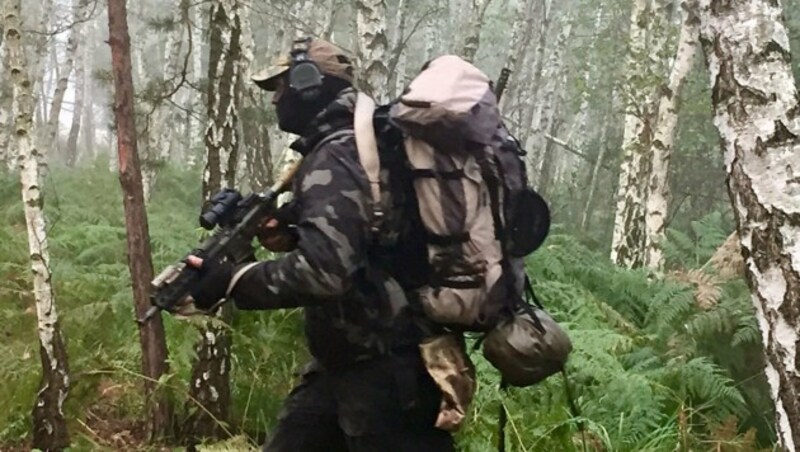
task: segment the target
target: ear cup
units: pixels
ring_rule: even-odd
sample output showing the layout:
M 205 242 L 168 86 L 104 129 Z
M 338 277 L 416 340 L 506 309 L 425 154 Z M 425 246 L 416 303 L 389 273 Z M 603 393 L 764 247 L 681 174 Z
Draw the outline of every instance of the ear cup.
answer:
M 312 61 L 307 59 L 294 62 L 289 74 L 289 82 L 290 88 L 297 92 L 304 101 L 312 101 L 319 96 L 322 86 L 322 82 L 323 76 L 316 64 Z
M 307 38 L 294 41 L 294 47 L 291 53 L 292 57 L 292 65 L 289 72 L 289 81 L 290 89 L 294 90 L 303 101 L 309 102 L 315 100 L 320 94 L 322 86 L 323 75 L 316 63 L 309 58 L 308 53 L 308 47 L 311 39 Z

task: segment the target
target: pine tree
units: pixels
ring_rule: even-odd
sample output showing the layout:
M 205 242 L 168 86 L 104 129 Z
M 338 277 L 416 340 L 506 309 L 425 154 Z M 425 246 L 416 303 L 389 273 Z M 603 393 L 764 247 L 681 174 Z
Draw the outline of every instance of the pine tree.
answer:
M 153 274 L 148 223 L 145 209 L 141 171 L 139 161 L 133 103 L 134 95 L 126 0 L 108 0 L 109 44 L 111 48 L 112 66 L 114 81 L 114 110 L 116 122 L 119 178 L 122 189 L 127 237 L 128 262 L 131 275 L 136 317 L 141 319 L 150 306 L 149 293 Z M 148 425 L 151 438 L 170 434 L 172 411 L 170 402 L 165 393 L 157 388 L 157 381 L 168 371 L 166 342 L 161 317 L 157 316 L 146 322 L 139 323 L 139 337 L 142 347 L 142 364 L 144 379 L 145 397 L 151 404 Z

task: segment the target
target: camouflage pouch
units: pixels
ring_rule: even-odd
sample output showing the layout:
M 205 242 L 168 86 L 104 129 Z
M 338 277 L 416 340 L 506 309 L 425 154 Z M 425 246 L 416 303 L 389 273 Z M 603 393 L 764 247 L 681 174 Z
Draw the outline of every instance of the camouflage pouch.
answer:
M 493 366 L 499 370 L 505 382 L 512 386 L 523 387 L 533 385 L 562 370 L 572 349 L 572 345 L 567 333 L 542 309 L 530 308 L 521 310 L 512 317 L 502 322 L 486 335 L 483 345 L 484 356 Z
M 462 335 L 448 334 L 442 334 L 425 339 L 419 346 L 423 362 L 429 374 L 442 392 L 442 400 L 435 426 L 440 429 L 451 432 L 457 431 L 463 424 L 469 406 L 474 396 L 476 390 L 475 369 L 466 352 L 464 341 Z

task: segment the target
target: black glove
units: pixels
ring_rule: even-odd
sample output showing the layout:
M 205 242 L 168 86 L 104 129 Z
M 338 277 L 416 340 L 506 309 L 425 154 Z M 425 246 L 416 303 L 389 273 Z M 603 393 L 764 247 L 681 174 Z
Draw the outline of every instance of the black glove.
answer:
M 210 259 L 204 259 L 201 268 L 198 270 L 201 278 L 199 282 L 190 293 L 197 308 L 208 311 L 225 296 L 232 277 L 233 269 L 233 263 L 225 258 L 220 260 Z

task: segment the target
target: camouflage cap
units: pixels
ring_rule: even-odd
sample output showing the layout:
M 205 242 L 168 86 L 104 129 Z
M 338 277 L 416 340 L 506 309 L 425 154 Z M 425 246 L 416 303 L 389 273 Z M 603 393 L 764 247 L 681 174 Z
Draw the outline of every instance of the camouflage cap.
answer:
M 316 63 L 322 73 L 342 79 L 351 83 L 354 81 L 354 70 L 351 57 L 341 48 L 329 42 L 318 39 L 312 39 L 308 45 L 308 57 Z M 282 55 L 269 66 L 252 76 L 252 80 L 261 88 L 268 91 L 275 91 L 277 87 L 277 81 L 280 76 L 290 69 L 292 59 L 290 55 Z

